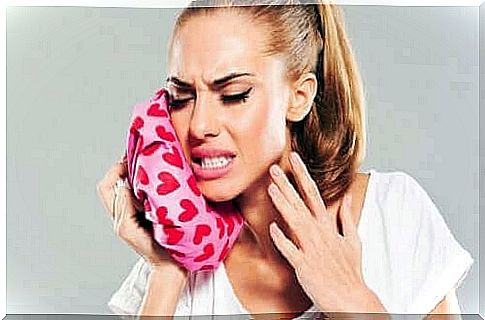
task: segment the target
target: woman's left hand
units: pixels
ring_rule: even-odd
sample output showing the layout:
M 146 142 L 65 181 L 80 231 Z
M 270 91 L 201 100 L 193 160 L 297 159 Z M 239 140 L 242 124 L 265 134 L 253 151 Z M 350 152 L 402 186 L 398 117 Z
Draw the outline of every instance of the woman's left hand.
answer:
M 361 243 L 350 210 L 351 196 L 346 194 L 339 213 L 342 224 L 343 235 L 339 234 L 336 223 L 327 211 L 316 184 L 308 173 L 306 167 L 297 153 L 292 152 L 290 158 L 293 174 L 303 199 L 293 187 L 284 173 L 279 166 L 273 165 L 270 170 L 273 181 L 269 186 L 268 191 L 275 206 L 288 226 L 296 244 L 291 241 L 275 223 L 271 223 L 270 230 L 271 236 L 276 246 L 282 254 L 294 268 L 298 281 L 306 293 L 321 311 L 330 312 L 387 312 L 373 291 L 368 288 L 363 280 L 361 262 Z

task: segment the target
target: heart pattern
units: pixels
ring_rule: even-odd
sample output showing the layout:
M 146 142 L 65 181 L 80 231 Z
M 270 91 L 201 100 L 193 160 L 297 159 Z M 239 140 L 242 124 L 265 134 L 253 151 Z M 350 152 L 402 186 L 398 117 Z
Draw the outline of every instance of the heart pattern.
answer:
M 197 208 L 196 207 L 193 203 L 193 202 L 188 199 L 182 199 L 180 202 L 180 206 L 185 210 L 179 215 L 178 220 L 181 222 L 186 222 L 190 221 L 199 213 Z
M 150 202 L 147 200 L 146 199 L 143 203 L 144 208 L 145 212 L 151 212 L 152 210 Z
M 184 235 L 184 232 L 178 228 L 174 228 L 173 226 L 168 225 L 164 225 L 163 228 L 164 233 L 167 235 L 167 244 L 171 245 L 175 245 L 181 240 Z
M 168 114 L 166 110 L 160 109 L 160 104 L 158 103 L 153 103 L 149 108 L 147 112 L 148 117 L 149 116 L 162 117 L 168 117 Z
M 181 143 L 177 139 L 176 131 L 173 125 L 168 104 L 168 92 L 164 89 L 159 89 L 149 101 L 134 106 L 126 141 L 127 146 L 128 178 L 135 197 L 143 203 L 146 218 L 152 222 L 154 240 L 163 247 L 175 261 L 190 271 L 215 269 L 230 251 L 243 225 L 243 217 L 231 202 L 220 203 L 207 201 L 203 195 L 189 163 L 185 157 Z
M 197 245 L 201 243 L 203 238 L 203 237 L 207 236 L 211 233 L 211 229 L 209 225 L 205 224 L 201 224 L 203 225 L 197 225 L 196 229 L 195 230 L 195 234 L 193 239 L 193 243 Z
M 176 138 L 175 138 L 174 134 L 166 130 L 166 128 L 162 125 L 160 125 L 155 128 L 155 129 L 158 136 L 159 137 L 164 140 L 171 142 L 174 142 Z
M 234 226 L 234 221 L 232 217 L 228 215 L 223 215 L 222 217 L 226 223 L 227 227 L 227 234 L 230 235 L 233 233 L 235 225 Z
M 164 145 L 166 144 L 162 141 L 158 142 L 155 142 L 147 146 L 143 149 L 141 153 L 145 156 L 150 156 L 154 154 L 162 145 Z
M 202 255 L 198 256 L 194 259 L 195 262 L 199 262 L 204 261 L 211 257 L 214 253 L 214 247 L 212 243 L 208 243 L 210 244 L 205 245 L 203 251 L 204 252 Z
M 188 185 L 191 190 L 196 196 L 200 196 L 201 194 L 201 192 L 197 185 L 195 177 L 192 174 L 187 181 Z M 207 208 L 205 209 L 208 211 L 209 211 Z
M 224 235 L 224 224 L 222 218 L 218 217 L 216 217 L 216 223 L 217 227 L 219 230 L 219 239 L 222 239 Z
M 159 223 L 162 224 L 173 225 L 173 221 L 167 218 L 168 211 L 167 207 L 163 206 L 157 208 L 156 213 L 158 220 Z
M 178 257 L 182 257 L 182 258 L 186 256 L 184 253 L 171 249 L 167 248 L 168 249 L 164 249 L 170 254 Z
M 140 165 L 138 168 L 137 175 L 137 181 L 144 185 L 148 185 L 149 183 L 149 178 L 144 168 Z
M 130 130 L 134 130 L 138 131 L 142 128 L 144 124 L 144 120 L 140 117 L 139 116 L 135 118 L 131 126 Z
M 229 239 L 224 246 L 218 259 L 219 261 L 223 261 L 227 254 L 229 250 Z
M 160 172 L 158 175 L 159 180 L 163 183 L 157 186 L 157 193 L 160 195 L 166 195 L 176 190 L 180 187 L 180 185 L 174 176 L 168 172 Z
M 155 100 L 155 101 L 160 99 L 165 93 L 165 91 L 163 88 L 161 89 L 156 92 L 154 97 L 153 100 Z
M 183 161 L 179 151 L 178 150 L 174 145 L 172 148 L 172 152 L 174 153 L 167 153 L 163 154 L 162 158 L 168 163 L 181 169 L 183 169 Z

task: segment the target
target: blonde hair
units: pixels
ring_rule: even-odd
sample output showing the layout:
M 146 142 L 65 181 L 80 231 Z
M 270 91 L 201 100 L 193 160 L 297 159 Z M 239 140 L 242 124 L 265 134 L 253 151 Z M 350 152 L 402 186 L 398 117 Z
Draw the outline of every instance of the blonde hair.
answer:
M 263 49 L 265 55 L 281 55 L 286 58 L 287 79 L 296 79 L 305 72 L 315 72 L 318 83 L 318 90 L 310 111 L 302 120 L 290 124 L 292 149 L 298 152 L 306 164 L 310 174 L 317 184 L 325 204 L 331 204 L 341 198 L 349 187 L 365 155 L 365 128 L 364 97 L 362 83 L 349 41 L 345 31 L 343 18 L 339 8 L 332 4 L 320 0 L 315 4 L 305 4 L 299 1 L 285 0 L 196 0 L 181 12 L 176 21 L 174 33 L 193 16 L 213 13 L 218 10 L 231 10 L 248 17 L 250 21 L 258 24 L 268 33 L 267 42 Z

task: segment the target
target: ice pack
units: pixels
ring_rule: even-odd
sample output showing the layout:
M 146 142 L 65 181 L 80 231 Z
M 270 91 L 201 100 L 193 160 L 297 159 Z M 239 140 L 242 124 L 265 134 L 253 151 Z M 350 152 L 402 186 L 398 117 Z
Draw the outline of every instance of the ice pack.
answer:
M 212 202 L 205 199 L 198 187 L 197 182 L 189 163 L 184 155 L 170 117 L 168 91 L 162 87 L 147 101 L 136 104 L 133 108 L 126 140 L 126 148 L 128 172 L 128 182 L 138 200 L 143 203 L 146 219 L 152 222 L 154 238 L 176 262 L 190 271 L 215 269 L 226 256 L 233 245 L 243 225 L 243 217 L 231 201 L 223 202 Z

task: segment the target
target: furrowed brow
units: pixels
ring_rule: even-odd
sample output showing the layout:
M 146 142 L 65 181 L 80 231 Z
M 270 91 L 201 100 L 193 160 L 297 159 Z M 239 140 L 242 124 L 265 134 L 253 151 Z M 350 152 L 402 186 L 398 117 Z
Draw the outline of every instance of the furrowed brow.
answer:
M 210 85 L 211 87 L 218 88 L 223 86 L 224 85 L 228 82 L 236 78 L 246 76 L 254 76 L 254 74 L 250 73 L 239 73 L 235 72 L 227 75 L 221 78 L 214 80 Z M 166 79 L 167 82 L 171 82 L 183 89 L 191 89 L 193 86 L 189 83 L 174 76 L 171 76 Z

